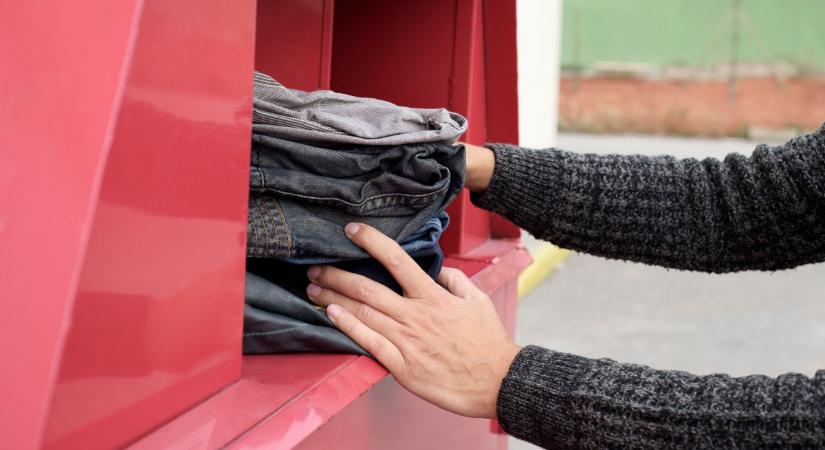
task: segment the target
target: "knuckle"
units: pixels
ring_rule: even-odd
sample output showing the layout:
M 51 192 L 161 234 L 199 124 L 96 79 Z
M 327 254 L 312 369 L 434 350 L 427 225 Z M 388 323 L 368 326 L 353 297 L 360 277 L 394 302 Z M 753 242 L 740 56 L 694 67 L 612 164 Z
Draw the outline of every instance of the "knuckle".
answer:
M 454 268 L 449 268 L 448 276 L 451 282 L 455 284 L 463 284 L 471 281 L 462 270 Z
M 370 283 L 366 281 L 362 281 L 357 285 L 356 289 L 356 293 L 359 299 L 363 299 L 365 300 L 372 297 L 374 294 L 374 290 Z
M 348 335 L 352 335 L 357 329 L 358 325 L 358 321 L 351 317 L 350 317 L 343 321 L 342 320 L 341 329 L 344 333 Z
M 464 282 L 468 282 L 472 281 L 470 279 L 462 270 L 458 269 L 452 269 L 454 274 L 455 278 Z
M 407 254 L 397 250 L 393 250 L 389 255 L 387 259 L 387 266 L 393 268 L 397 268 L 401 266 L 407 256 Z
M 369 320 L 372 316 L 373 312 L 372 308 L 365 304 L 360 303 L 356 306 L 355 310 L 356 315 L 360 320 L 365 322 Z
M 310 299 L 317 304 L 321 304 L 326 305 L 331 303 L 330 294 L 328 290 L 322 288 L 322 289 Z
M 385 343 L 382 339 L 377 336 L 372 336 L 366 344 L 367 350 L 375 356 L 378 357 L 379 355 L 383 354 L 386 347 Z
M 458 269 L 450 267 L 444 267 L 443 269 L 442 267 L 442 272 L 448 277 L 452 278 L 456 276 L 457 274 L 462 272 Z
M 410 314 L 409 318 L 409 322 L 412 329 L 417 330 L 426 329 L 428 325 L 430 320 L 428 315 L 419 311 L 414 312 L 416 313 Z
M 334 281 L 334 277 L 330 272 L 330 268 L 326 266 L 321 266 L 316 278 L 319 282 L 327 284 Z

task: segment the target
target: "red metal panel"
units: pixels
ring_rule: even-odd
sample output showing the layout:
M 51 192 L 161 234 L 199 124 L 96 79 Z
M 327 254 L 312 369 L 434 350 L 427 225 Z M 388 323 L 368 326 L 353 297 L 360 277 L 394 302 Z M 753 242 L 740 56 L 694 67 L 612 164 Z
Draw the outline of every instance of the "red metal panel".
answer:
M 242 379 L 130 446 L 130 450 L 150 450 L 170 448 L 201 449 L 223 448 L 234 441 L 237 449 L 261 444 L 260 437 L 269 436 L 269 448 L 289 448 L 305 437 L 367 389 L 386 376 L 387 372 L 371 359 L 350 355 L 329 355 L 302 354 L 296 355 L 248 356 L 244 358 Z
M 518 93 L 516 0 L 484 0 L 483 5 L 485 37 L 485 71 L 487 79 L 486 89 L 487 115 L 487 141 L 492 142 L 519 143 L 518 125 L 519 121 L 518 108 Z M 492 238 L 520 238 L 520 228 L 498 215 L 490 214 L 490 230 Z
M 334 0 L 259 0 L 257 14 L 257 33 L 255 53 L 255 68 L 272 76 L 287 87 L 305 90 L 329 89 Z
M 293 398 L 270 417 L 227 447 L 238 450 L 249 450 L 253 449 L 268 450 L 292 449 L 305 440 L 321 426 L 339 413 L 346 407 L 387 375 L 386 370 L 374 361 L 363 356 L 354 358 L 347 366 L 336 372 L 329 374 L 323 382 L 315 384 L 308 390 Z
M 483 7 L 485 61 L 487 118 L 487 139 L 493 142 L 519 143 L 518 125 L 519 121 L 517 83 L 518 85 L 516 23 L 516 0 L 483 0 Z
M 229 447 L 239 449 L 265 448 L 270 449 L 309 448 L 361 449 L 434 448 L 505 449 L 506 444 L 490 421 L 464 418 L 438 409 L 407 392 L 391 379 L 373 388 L 388 373 L 371 359 L 352 355 L 302 355 L 248 356 L 244 358 L 242 379 L 146 436 L 130 447 L 134 450 L 165 448 L 210 449 Z M 481 288 L 490 294 L 508 329 L 512 329 L 516 299 L 516 276 L 529 262 L 529 254 L 515 241 L 492 241 L 480 247 L 465 259 L 448 258 L 447 264 L 461 268 Z
M 335 5 L 331 86 L 333 90 L 359 96 L 376 97 L 403 105 L 419 107 L 445 107 L 449 105 L 453 62 L 455 7 L 452 1 L 424 0 L 414 2 L 375 0 L 338 0 Z
M 120 447 L 238 378 L 240 371 L 240 342 L 244 272 L 249 153 L 254 26 L 254 1 L 196 0 L 146 0 L 141 14 L 129 73 L 105 170 L 53 400 L 45 440 L 46 448 L 88 449 Z
M 71 320 L 48 425 L 47 448 L 97 448 L 122 446 L 238 377 L 239 363 L 253 39 L 254 1 L 148 0 L 111 6 L 109 1 L 78 13 L 74 4 L 50 3 L 48 9 L 22 3 L 6 15 L 12 19 L 1 42 L 26 42 L 28 51 L 8 56 L 19 70 L 0 73 L 0 88 L 15 87 L 0 118 L 11 132 L 0 133 L 3 146 L 0 182 L 16 195 L 0 198 L 0 237 L 3 248 L 1 298 L 21 298 L 20 302 L 2 302 L 3 358 L 21 365 L 4 373 L 3 385 L 15 388 L 4 397 L 0 428 L 3 448 L 35 448 L 38 444 L 61 336 Z M 467 138 L 476 143 L 486 140 L 490 118 L 490 49 L 485 43 L 481 0 L 406 2 L 339 0 L 343 12 L 336 17 L 335 70 L 330 72 L 333 0 L 262 0 L 257 66 L 289 85 L 311 90 L 341 83 L 337 90 L 375 96 L 414 106 L 447 106 L 466 114 L 473 124 Z M 336 426 L 320 426 L 341 411 L 339 423 L 356 420 L 365 432 L 384 422 L 373 439 L 363 432 L 364 443 L 375 448 L 444 446 L 501 449 L 507 442 L 491 433 L 486 421 L 466 419 L 436 410 L 388 381 L 351 407 L 344 408 L 386 373 L 369 359 L 334 355 L 280 356 L 245 359 L 243 378 L 138 442 L 141 447 L 215 448 L 232 442 L 237 448 L 335 442 Z M 514 320 L 515 278 L 527 259 L 515 242 L 489 241 L 487 214 L 472 208 L 465 193 L 453 207 L 454 223 L 444 244 L 449 252 L 463 254 L 448 261 L 469 273 L 492 296 L 509 330 Z M 134 34 L 134 53 L 127 42 Z M 42 244 L 32 253 L 31 241 Z
M 4 2 L 0 8 L 0 58 L 3 62 L 0 71 L 0 279 L 0 357 L 4 363 L 0 375 L 0 448 L 20 450 L 39 448 L 63 340 L 65 321 L 71 309 L 100 179 L 113 128 L 135 18 L 140 9 L 140 1 L 91 0 L 81 10 L 74 1 L 58 0 L 46 2 Z
M 507 450 L 507 436 L 493 431 L 490 420 L 465 418 L 442 410 L 406 391 L 392 378 L 387 378 L 360 398 L 297 446 L 295 450 L 417 450 L 421 449 L 480 450 Z
M 486 84 L 484 42 L 485 36 L 481 0 L 456 0 L 457 11 L 455 27 L 454 83 L 452 106 L 468 118 L 470 126 L 464 140 L 470 143 L 480 145 L 487 141 L 487 121 Z M 469 192 L 465 190 L 447 212 L 457 217 L 456 227 L 445 234 L 444 245 L 447 254 L 463 254 L 487 241 L 490 237 L 490 213 L 473 206 L 469 198 Z

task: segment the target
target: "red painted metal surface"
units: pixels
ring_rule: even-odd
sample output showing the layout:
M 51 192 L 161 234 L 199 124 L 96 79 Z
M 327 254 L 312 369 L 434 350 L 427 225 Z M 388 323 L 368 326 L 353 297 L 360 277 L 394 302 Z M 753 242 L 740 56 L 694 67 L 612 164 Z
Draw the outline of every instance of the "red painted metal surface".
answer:
M 0 372 L 0 447 L 19 450 L 38 449 L 60 356 L 66 320 L 69 316 L 91 221 L 97 191 L 114 124 L 133 24 L 141 1 L 88 1 L 89 10 L 79 10 L 75 1 L 57 0 L 48 2 L 4 2 L 0 8 L 0 58 L 3 62 L 0 73 L 0 279 L 0 352 L 4 368 Z
M 135 448 L 327 448 L 505 448 L 507 442 L 488 421 L 460 418 L 420 401 L 389 379 L 374 387 L 387 373 L 370 359 L 343 355 L 287 355 L 241 358 L 240 345 L 252 65 L 268 72 L 289 86 L 307 89 L 326 88 L 383 98 L 410 106 L 448 107 L 467 115 L 472 125 L 465 139 L 477 143 L 518 130 L 491 106 L 511 107 L 516 90 L 507 44 L 490 45 L 490 32 L 514 44 L 515 20 L 502 25 L 489 19 L 490 13 L 514 18 L 515 1 L 470 0 L 407 2 L 368 0 L 259 0 L 255 35 L 255 0 L 142 0 L 99 3 L 87 9 L 59 0 L 46 7 L 32 2 L 4 6 L 0 45 L 13 70 L 0 71 L 0 93 L 9 107 L 0 110 L 0 245 L 0 314 L 2 358 L 15 364 L 1 374 L 4 403 L 0 410 L 0 448 L 113 448 L 133 442 Z M 444 241 L 449 265 L 460 267 L 491 295 L 510 332 L 515 324 L 516 278 L 530 258 L 515 240 L 489 241 L 489 235 L 512 236 L 512 229 L 497 232 L 487 213 L 472 207 L 465 192 L 452 207 L 453 223 Z M 359 438 L 340 443 L 344 431 Z
M 411 395 L 390 378 L 373 387 L 388 373 L 369 358 L 346 355 L 307 355 L 248 356 L 244 358 L 242 379 L 130 446 L 131 450 L 164 448 L 213 449 L 226 447 L 236 449 L 288 449 L 292 448 L 383 449 L 453 448 L 458 449 L 505 449 L 506 443 L 488 420 L 468 419 L 441 410 Z M 516 295 L 516 276 L 530 261 L 529 254 L 515 241 L 492 241 L 480 247 L 466 259 L 449 259 L 446 263 L 460 268 L 470 275 L 475 283 L 490 294 L 508 329 L 514 327 Z
M 330 373 L 324 381 L 316 384 L 310 389 L 295 397 L 271 416 L 228 446 L 233 449 L 242 450 L 260 449 L 265 450 L 291 449 L 305 440 L 321 426 L 343 410 L 347 406 L 388 374 L 385 370 L 373 360 L 365 357 L 357 357 L 336 373 Z
M 519 121 L 517 85 L 518 81 L 516 24 L 516 0 L 483 0 L 483 15 L 485 35 L 484 43 L 485 57 L 487 128 L 487 142 L 519 143 L 518 125 Z M 495 214 L 490 215 L 490 233 L 492 238 L 519 239 L 521 230 L 509 221 Z
M 519 143 L 518 125 L 519 121 L 517 88 L 518 80 L 517 62 L 516 15 L 516 0 L 483 0 L 483 19 L 485 35 L 484 43 L 485 58 L 487 122 L 487 139 L 492 142 Z
M 98 198 L 53 398 L 44 442 L 46 448 L 87 449 L 120 447 L 238 378 L 241 364 L 240 341 L 244 272 L 252 78 L 254 1 L 146 0 L 140 13 L 130 64 Z
M 258 0 L 255 58 L 256 69 L 270 75 L 287 87 L 304 90 L 330 89 L 330 77 L 334 0 Z
M 393 450 L 443 449 L 460 450 L 507 450 L 507 436 L 492 429 L 490 420 L 466 418 L 449 413 L 434 406 L 406 391 L 392 378 L 387 378 L 303 441 L 295 450 L 355 450 L 370 449 Z
M 371 359 L 350 355 L 326 355 L 304 354 L 300 355 L 249 356 L 244 358 L 241 379 L 204 402 L 186 412 L 129 447 L 132 450 L 151 450 L 163 448 L 209 449 L 222 448 L 234 442 L 236 447 L 249 448 L 259 444 L 261 436 L 269 436 L 270 448 L 289 448 L 312 432 L 347 404 L 384 377 L 388 373 Z
M 470 126 L 464 139 L 471 144 L 481 145 L 488 140 L 485 63 L 483 9 L 481 0 L 456 0 L 456 8 L 454 72 L 452 99 L 452 106 L 468 118 Z M 444 240 L 445 251 L 449 254 L 464 254 L 487 241 L 490 237 L 490 213 L 471 204 L 468 191 L 464 190 L 460 198 L 451 207 L 450 212 L 458 216 L 457 225 L 453 230 L 448 230 Z

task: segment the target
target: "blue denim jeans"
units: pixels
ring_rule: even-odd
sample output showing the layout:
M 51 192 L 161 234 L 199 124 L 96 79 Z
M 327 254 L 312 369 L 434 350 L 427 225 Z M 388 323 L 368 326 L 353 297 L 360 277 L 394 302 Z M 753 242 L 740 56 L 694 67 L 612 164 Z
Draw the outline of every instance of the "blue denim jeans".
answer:
M 411 236 L 398 244 L 408 253 L 424 250 L 436 246 L 443 232 L 449 226 L 449 215 L 443 210 L 439 215 L 425 222 L 423 226 Z M 338 256 L 305 255 L 285 258 L 278 258 L 284 261 L 295 264 L 328 264 L 351 259 Z
M 292 264 L 270 258 L 249 258 L 247 262 L 244 317 L 243 352 L 249 354 L 303 352 L 348 353 L 368 355 L 363 349 L 336 328 L 329 320 L 324 310 L 310 303 L 305 292 L 308 281 L 306 274 L 309 265 Z M 401 288 L 385 268 L 373 259 L 337 262 L 334 266 L 365 276 L 389 287 L 401 294 Z M 414 259 L 434 280 L 440 272 L 443 264 L 443 255 L 437 243 L 432 247 L 409 253 Z
M 398 242 L 408 244 L 407 250 L 425 247 L 437 239 L 441 232 L 433 219 L 443 220 L 442 212 L 462 189 L 465 173 L 464 148 L 440 143 L 428 143 L 386 147 L 346 146 L 330 149 L 278 139 L 253 136 L 248 229 L 248 257 L 274 257 L 296 262 L 316 262 L 363 258 L 369 256 L 345 236 L 343 228 L 348 222 L 357 221 L 372 225 Z

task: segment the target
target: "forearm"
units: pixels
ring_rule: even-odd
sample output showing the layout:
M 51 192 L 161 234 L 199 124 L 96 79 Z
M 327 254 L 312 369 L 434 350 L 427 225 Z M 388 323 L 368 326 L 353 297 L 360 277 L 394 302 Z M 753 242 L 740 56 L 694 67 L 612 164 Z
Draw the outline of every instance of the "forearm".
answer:
M 760 147 L 750 158 L 731 154 L 722 161 L 714 159 L 698 160 L 661 157 L 576 154 L 559 150 L 529 150 L 507 145 L 490 145 L 495 154 L 494 170 L 485 193 L 473 194 L 473 201 L 480 206 L 503 215 L 536 236 L 564 247 L 597 255 L 683 269 L 719 272 L 755 269 L 774 270 L 825 260 L 825 131 L 825 127 L 818 133 L 777 148 Z
M 500 389 L 498 403 L 498 418 L 505 430 L 514 436 L 547 448 L 579 448 L 586 449 L 617 448 L 823 448 L 825 440 L 825 370 L 812 379 L 795 373 L 773 378 L 757 376 L 734 378 L 724 375 L 695 376 L 684 372 L 664 371 L 606 360 L 593 360 L 531 346 L 523 349 L 514 362 Z

